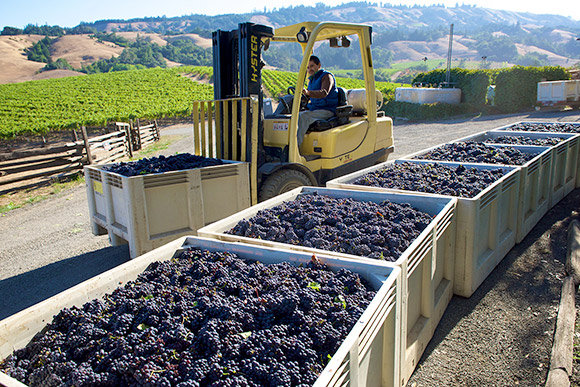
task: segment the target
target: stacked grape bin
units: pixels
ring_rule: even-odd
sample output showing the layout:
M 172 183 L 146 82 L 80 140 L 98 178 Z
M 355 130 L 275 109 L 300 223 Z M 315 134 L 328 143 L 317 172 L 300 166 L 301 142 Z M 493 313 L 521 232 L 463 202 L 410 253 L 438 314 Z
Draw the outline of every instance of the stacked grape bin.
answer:
M 404 159 L 386 162 L 327 182 L 327 187 L 375 192 L 409 193 L 433 197 L 457 197 L 454 280 L 454 293 L 464 297 L 470 297 L 515 244 L 520 243 L 548 210 L 579 184 L 578 166 L 579 158 L 579 140 L 580 124 L 560 123 L 519 123 L 471 136 L 409 155 Z M 461 170 L 472 169 L 472 175 L 485 170 L 501 170 L 503 175 L 478 191 L 465 193 L 447 176 L 438 176 L 437 167 L 443 165 Z M 402 358 L 401 364 L 402 386 L 413 371 L 416 365 Z M 409 170 L 408 164 L 421 164 L 425 166 L 423 171 L 414 167 Z M 469 176 L 462 182 L 473 183 L 473 176 Z M 541 133 L 521 132 L 536 131 Z M 498 163 L 496 157 L 502 160 Z
M 499 209 L 501 213 L 505 212 L 513 212 L 517 214 L 517 223 L 515 227 L 515 240 L 508 243 L 512 244 L 507 251 L 517 243 L 521 242 L 527 233 L 550 208 L 550 185 L 552 178 L 552 157 L 551 148 L 547 147 L 511 145 L 487 144 L 472 141 L 468 142 L 458 140 L 452 143 L 434 147 L 408 156 L 409 159 L 418 159 L 438 161 L 477 162 L 478 158 L 483 159 L 483 165 L 493 165 L 516 166 L 520 168 L 520 175 L 519 194 L 515 203 L 503 203 L 507 206 Z M 463 148 L 464 144 L 468 144 L 467 148 L 476 148 L 476 152 L 490 152 L 483 157 L 481 155 L 459 154 L 446 151 L 453 150 L 457 144 Z M 501 161 L 495 162 L 496 153 L 501 157 Z M 508 238 L 507 234 L 500 230 L 503 235 L 502 239 Z M 500 227 L 508 226 L 504 222 L 500 221 Z M 516 206 L 517 210 L 512 209 L 511 206 Z
M 348 270 L 359 275 L 374 293 L 372 299 L 336 350 L 320 361 L 324 364 L 313 386 L 345 385 L 372 386 L 392 386 L 397 384 L 399 368 L 399 348 L 401 293 L 400 269 L 394 266 L 368 263 L 319 254 L 316 258 L 319 266 L 333 272 Z M 64 308 L 89 310 L 88 306 L 99 305 L 97 299 L 109 299 L 111 292 L 119 290 L 121 284 L 126 284 L 130 288 L 140 286 L 144 280 L 143 274 L 146 269 L 159 267 L 159 262 L 165 262 L 164 271 L 169 271 L 170 265 L 189 249 L 199 249 L 211 252 L 234 254 L 241 259 L 267 265 L 273 265 L 285 262 L 295 266 L 306 267 L 312 262 L 312 254 L 294 251 L 286 251 L 242 244 L 222 242 L 193 237 L 184 237 L 178 239 L 82 283 L 0 322 L 0 357 L 4 359 L 17 349 L 23 348 L 40 332 L 47 329 L 46 324 Z M 181 367 L 180 359 L 188 351 L 177 348 L 168 351 L 170 355 L 166 369 L 159 365 L 151 372 L 144 375 L 150 385 L 164 382 L 164 374 Z M 131 330 L 130 336 L 141 335 L 146 338 L 158 331 L 143 323 Z M 195 335 L 187 327 L 186 310 L 184 310 L 183 323 L 180 328 L 184 342 L 195 341 Z M 156 304 L 157 299 L 150 295 L 145 295 L 132 302 L 141 302 L 144 309 Z M 18 381 L 0 372 L 0 384 L 8 386 L 23 386 Z M 102 340 L 109 341 L 111 346 L 124 335 L 116 330 L 105 335 Z M 236 341 L 242 342 L 258 332 L 234 332 L 232 336 L 242 335 Z M 92 361 L 95 355 L 100 363 L 103 357 L 96 352 L 92 354 L 85 352 L 84 356 Z M 220 376 L 225 377 L 233 374 L 220 363 Z M 50 358 L 50 352 L 58 348 L 47 348 L 44 353 Z M 194 309 L 198 307 L 197 301 L 189 306 Z M 316 292 L 305 285 L 303 290 Z M 285 339 L 295 341 L 299 335 Z M 163 332 L 163 322 L 157 329 Z M 96 334 L 85 330 L 85 334 Z M 162 341 L 159 348 L 166 346 Z M 273 271 L 279 269 L 271 266 Z M 297 342 L 299 346 L 305 343 Z
M 560 134 L 564 133 L 580 135 L 580 123 L 574 122 L 519 122 L 498 128 L 498 131 L 512 131 L 529 132 L 531 135 L 533 132 L 550 133 L 556 133 Z M 580 139 L 576 137 L 569 142 L 570 152 L 567 159 L 565 172 L 566 180 L 575 182 L 574 187 L 576 188 L 580 188 Z M 574 156 L 572 148 L 576 148 L 579 152 Z M 574 170 L 577 173 L 574 175 Z
M 521 122 L 421 151 L 404 159 L 386 162 L 328 182 L 327 188 L 301 187 L 249 208 L 248 165 L 224 161 L 223 165 L 127 177 L 100 167 L 87 167 L 85 172 L 91 220 L 94 233 L 107 233 L 114 244 L 127 241 L 135 259 L 80 284 L 0 322 L 0 357 L 9 359 L 0 365 L 0 384 L 18 386 L 27 365 L 45 366 L 50 359 L 61 359 L 67 351 L 50 351 L 48 343 L 35 360 L 16 362 L 10 356 L 16 349 L 18 357 L 38 349 L 38 342 L 49 343 L 47 323 L 78 313 L 91 313 L 124 292 L 138 295 L 127 307 L 169 301 L 166 307 L 153 307 L 161 315 L 179 304 L 184 319 L 177 321 L 177 337 L 168 335 L 167 326 L 155 318 L 126 324 L 127 317 L 103 316 L 116 329 L 105 336 L 114 344 L 124 329 L 165 351 L 173 341 L 198 345 L 196 351 L 211 351 L 212 342 L 225 352 L 202 363 L 191 361 L 181 346 L 166 355 L 167 368 L 151 368 L 146 357 L 105 366 L 119 352 L 84 353 L 85 357 L 100 366 L 98 372 L 77 364 L 75 377 L 98 378 L 103 369 L 140 374 L 148 384 L 172 383 L 192 371 L 205 384 L 252 378 L 253 384 L 294 385 L 305 374 L 313 386 L 403 386 L 407 383 L 454 294 L 469 298 L 516 243 L 520 243 L 547 211 L 580 183 L 579 124 Z M 186 307 L 181 298 L 200 288 L 182 277 L 181 269 L 165 282 L 173 291 L 153 286 L 163 300 L 145 290 L 137 293 L 152 271 L 168 272 L 188 256 L 208 291 Z M 255 273 L 236 265 L 230 255 L 271 268 L 261 271 L 273 277 L 240 279 L 195 264 L 196 256 L 214 255 L 241 273 Z M 215 318 L 228 320 L 229 304 L 210 304 L 222 291 L 242 294 L 257 305 L 253 318 L 215 323 Z M 338 276 L 322 283 L 307 278 L 295 292 L 287 289 L 293 281 L 276 283 L 277 270 L 288 270 L 288 264 L 300 270 L 327 268 Z M 271 336 L 242 324 L 267 324 L 280 320 L 292 326 L 309 321 L 313 323 L 294 330 L 300 336 L 285 338 L 288 328 L 272 328 Z M 326 323 L 334 318 L 313 318 L 302 309 L 306 304 L 317 317 L 321 312 L 344 316 L 350 323 L 339 338 Z M 368 304 L 349 303 L 352 289 L 367 287 Z M 257 345 L 243 361 L 224 363 L 251 342 Z M 324 312 L 307 296 L 331 296 Z M 351 286 L 337 285 L 344 276 L 361 275 Z M 217 340 L 208 333 L 211 326 L 227 336 Z M 200 331 L 189 331 L 196 321 L 210 323 Z M 207 314 L 190 320 L 186 317 L 200 308 Z M 320 343 L 335 343 L 331 350 L 320 352 Z M 294 352 L 282 352 L 283 346 L 294 345 Z M 230 325 L 238 327 L 227 334 L 222 328 Z M 218 199 L 223 206 L 207 204 Z M 234 347 L 221 347 L 233 341 Z
M 329 182 L 327 186 L 345 189 L 356 189 L 371 192 L 384 192 L 411 193 L 431 197 L 456 197 L 457 203 L 456 216 L 457 220 L 455 242 L 454 293 L 469 298 L 487 276 L 515 244 L 517 213 L 521 171 L 514 167 L 502 167 L 478 164 L 461 164 L 449 162 L 434 163 L 429 161 L 409 160 L 395 160 L 365 169 Z M 473 175 L 477 176 L 477 172 L 488 170 L 501 170 L 501 177 L 470 197 L 444 195 L 419 191 L 423 187 L 418 185 L 413 189 L 387 188 L 370 185 L 364 185 L 357 181 L 372 173 L 409 163 L 416 165 L 424 166 L 427 173 L 437 173 L 438 165 L 457 169 L 460 165 L 468 169 L 474 169 Z M 394 174 L 391 181 L 397 181 L 398 177 Z
M 288 212 L 284 205 L 297 200 L 306 195 L 317 195 L 337 199 L 336 206 L 345 206 L 344 199 L 351 199 L 368 207 L 369 202 L 376 203 L 389 202 L 409 205 L 413 208 L 429 215 L 431 220 L 414 240 L 408 240 L 408 247 L 398 256 L 392 257 L 392 264 L 402 269 L 403 305 L 401 319 L 401 384 L 405 384 L 425 349 L 453 294 L 454 269 L 455 215 L 456 198 L 447 197 L 429 197 L 404 193 L 366 192 L 324 188 L 301 187 L 283 194 L 200 229 L 198 235 L 226 241 L 235 241 L 283 249 L 290 249 L 308 252 L 312 254 L 331 254 L 335 256 L 371 263 L 381 262 L 383 255 L 373 259 L 365 256 L 343 253 L 335 249 L 325 250 L 296 243 L 289 244 L 262 238 L 241 236 L 229 232 L 243 222 L 259 222 L 262 211 L 282 208 L 282 212 Z M 347 234 L 329 235 L 324 228 L 322 233 L 333 238 L 330 242 L 336 245 L 343 239 L 348 239 Z M 373 217 L 379 218 L 386 215 L 377 210 Z M 361 214 L 353 213 L 355 219 Z M 268 227 L 272 227 L 272 222 L 267 222 Z M 362 218 L 361 223 L 370 221 Z M 350 223 L 349 228 L 357 227 Z M 386 233 L 386 238 L 392 235 Z M 408 220 L 404 218 L 400 222 Z
M 232 214 L 250 205 L 248 163 L 222 161 L 221 165 L 217 165 L 156 173 L 146 173 L 133 176 L 127 176 L 109 170 L 114 164 L 94 166 L 86 166 L 84 171 L 92 230 L 95 235 L 108 234 L 111 245 L 129 244 L 132 259 L 181 236 L 196 235 L 197 230 L 207 224 Z
M 550 147 L 552 171 L 540 171 L 542 175 L 536 175 L 528 180 L 523 179 L 522 184 L 531 185 L 539 189 L 549 188 L 547 192 L 537 192 L 532 196 L 549 194 L 549 208 L 551 208 L 574 189 L 577 170 L 577 161 L 579 150 L 579 135 L 564 133 L 520 132 L 513 131 L 508 133 L 500 129 L 463 138 L 458 141 L 472 141 L 490 144 L 508 144 L 526 146 Z M 536 222 L 544 215 L 548 208 L 543 209 L 543 213 L 537 210 L 543 203 L 533 203 L 529 201 L 524 205 L 523 213 L 530 214 L 534 213 Z M 534 167 L 530 166 L 527 174 L 533 173 Z M 552 179 L 547 188 L 546 184 L 548 176 Z M 547 164 L 547 158 L 542 158 L 542 165 Z M 530 200 L 531 196 L 527 195 L 525 199 Z M 530 206 L 534 206 L 536 210 L 531 210 Z M 524 238 L 518 238 L 518 243 Z

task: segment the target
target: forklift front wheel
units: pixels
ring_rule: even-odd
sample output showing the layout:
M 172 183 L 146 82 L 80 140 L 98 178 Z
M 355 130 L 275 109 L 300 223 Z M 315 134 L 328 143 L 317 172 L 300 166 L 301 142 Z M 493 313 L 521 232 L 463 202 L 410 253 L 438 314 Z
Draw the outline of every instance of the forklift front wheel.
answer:
M 299 171 L 291 169 L 284 169 L 274 173 L 266 179 L 261 188 L 259 194 L 259 201 L 263 201 L 289 191 L 298 187 L 311 185 L 310 179 L 303 173 Z

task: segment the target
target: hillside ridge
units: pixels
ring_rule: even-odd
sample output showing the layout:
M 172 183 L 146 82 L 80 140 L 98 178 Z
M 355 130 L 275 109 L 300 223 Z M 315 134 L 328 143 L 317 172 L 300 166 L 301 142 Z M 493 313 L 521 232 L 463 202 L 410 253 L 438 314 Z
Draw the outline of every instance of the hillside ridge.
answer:
M 294 6 L 240 14 L 209 15 L 194 14 L 177 17 L 151 17 L 147 18 L 99 20 L 92 23 L 82 23 L 71 29 L 63 29 L 57 26 L 27 26 L 20 35 L 0 36 L 0 83 L 9 83 L 37 79 L 37 72 L 44 68 L 44 64 L 27 60 L 26 51 L 46 33 L 59 32 L 51 46 L 51 60 L 65 60 L 75 69 L 79 70 L 98 61 L 106 61 L 120 57 L 126 48 L 91 35 L 113 33 L 126 41 L 134 42 L 141 37 L 162 49 L 182 39 L 194 45 L 197 52 L 189 59 L 177 55 L 169 56 L 161 52 L 154 64 L 141 63 L 146 67 L 163 63 L 170 68 L 181 64 L 196 65 L 211 65 L 211 31 L 234 29 L 241 22 L 249 21 L 276 27 L 306 21 L 321 21 L 328 20 L 369 24 L 373 26 L 373 56 L 377 68 L 389 68 L 393 64 L 407 61 L 420 63 L 413 65 L 417 70 L 426 69 L 427 59 L 441 63 L 447 56 L 449 24 L 454 23 L 453 60 L 461 62 L 471 62 L 471 66 L 490 67 L 507 66 L 515 64 L 530 65 L 558 65 L 569 67 L 580 62 L 580 43 L 575 40 L 580 34 L 580 22 L 564 16 L 505 11 L 466 5 L 452 7 L 436 6 L 395 6 L 364 2 L 351 2 L 336 6 L 328 6 L 320 3 L 314 6 Z M 296 71 L 299 61 L 300 51 L 272 50 L 263 54 L 268 67 Z M 320 53 L 332 68 L 349 69 L 354 62 L 347 60 L 349 55 L 335 55 L 335 52 L 324 51 Z M 132 62 L 122 62 L 132 54 L 120 59 L 121 63 L 140 64 Z M 111 65 L 98 71 L 110 71 Z M 51 71 L 41 77 L 50 77 Z M 60 76 L 67 73 L 54 71 Z
M 456 28 L 468 31 L 490 24 L 508 24 L 539 25 L 549 27 L 557 27 L 580 28 L 580 22 L 566 16 L 509 11 L 466 5 L 452 7 L 438 6 L 395 6 L 387 4 L 380 6 L 375 3 L 363 2 L 351 2 L 336 6 L 328 6 L 320 3 L 314 6 L 293 6 L 259 12 L 235 14 L 210 15 L 193 14 L 175 17 L 153 17 L 145 18 L 100 20 L 83 25 L 95 27 L 99 31 L 112 31 L 116 29 L 130 28 L 132 30 L 138 30 L 164 33 L 168 31 L 179 33 L 199 29 L 234 29 L 239 22 L 255 20 L 260 23 L 278 27 L 306 21 L 320 21 L 327 20 L 370 24 L 377 28 L 395 29 L 405 27 L 412 29 L 421 28 L 434 28 L 454 23 Z

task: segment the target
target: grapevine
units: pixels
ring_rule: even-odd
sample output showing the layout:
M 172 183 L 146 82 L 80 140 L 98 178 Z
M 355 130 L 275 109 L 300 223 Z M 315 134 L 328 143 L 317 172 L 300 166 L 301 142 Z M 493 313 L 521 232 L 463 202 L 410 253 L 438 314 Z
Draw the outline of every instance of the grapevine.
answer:
M 50 130 L 78 127 L 82 125 L 105 125 L 109 121 L 125 121 L 138 118 L 156 118 L 191 115 L 192 109 L 192 101 L 198 99 L 210 99 L 213 95 L 213 88 L 208 85 L 194 82 L 179 74 L 195 68 L 188 68 L 134 70 L 101 74 L 0 85 L 0 138 L 9 138 L 17 135 L 45 133 Z
M 192 114 L 193 101 L 213 99 L 213 86 L 192 81 L 181 74 L 189 74 L 203 78 L 211 79 L 213 75 L 213 68 L 205 66 L 184 66 L 170 69 L 152 69 L 125 71 L 66 78 L 41 80 L 21 83 L 0 85 L 0 137 L 5 139 L 20 135 L 35 134 L 43 134 L 49 131 L 70 128 L 77 128 L 83 125 L 105 126 L 109 121 L 128 121 L 132 119 L 152 119 L 168 117 L 186 117 Z M 295 86 L 297 82 L 297 73 L 283 71 L 263 70 L 263 86 L 273 98 L 286 94 L 288 86 Z M 355 79 L 337 77 L 337 86 L 348 88 L 364 88 L 364 81 Z M 382 91 L 385 99 L 391 99 L 398 84 L 383 82 L 376 82 L 376 89 Z

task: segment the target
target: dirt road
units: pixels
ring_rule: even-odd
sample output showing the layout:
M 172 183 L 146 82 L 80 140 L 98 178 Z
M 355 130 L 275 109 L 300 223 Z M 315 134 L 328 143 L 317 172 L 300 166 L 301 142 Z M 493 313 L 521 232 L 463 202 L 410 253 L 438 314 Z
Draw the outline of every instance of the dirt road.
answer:
M 514 249 L 471 299 L 454 298 L 426 352 L 426 356 L 409 382 L 411 386 L 448 385 L 534 385 L 542 383 L 547 363 L 539 360 L 545 358 L 550 348 L 538 349 L 551 346 L 551 331 L 544 334 L 541 330 L 553 323 L 554 297 L 559 298 L 558 276 L 562 269 L 559 256 L 552 256 L 552 251 L 564 249 L 551 235 L 552 226 L 557 223 L 562 228 L 569 219 L 573 206 L 578 210 L 578 194 L 578 190 L 542 221 L 524 242 Z M 128 260 L 129 256 L 128 246 L 111 247 L 106 236 L 92 236 L 89 224 L 85 188 L 82 186 L 65 191 L 51 199 L 11 211 L 0 217 L 0 320 Z M 394 159 L 440 143 L 521 120 L 580 121 L 580 113 L 576 111 L 562 112 L 537 112 L 521 115 L 511 115 L 452 120 L 430 123 L 395 122 L 395 153 L 389 158 Z M 187 125 L 175 125 L 162 130 L 162 136 L 174 136 L 178 140 L 162 153 L 167 155 L 191 150 L 191 127 Z M 527 379 L 520 366 L 531 356 L 529 366 L 540 370 Z M 528 336 L 520 331 L 511 334 L 518 327 L 534 325 L 536 320 L 547 320 L 547 324 L 538 323 Z M 539 285 L 544 295 L 529 295 L 526 287 Z M 525 340 L 528 350 L 511 351 L 506 349 L 520 347 Z M 517 283 L 517 278 L 523 276 L 530 282 Z M 468 377 L 479 369 L 482 376 Z M 524 320 L 512 318 L 518 315 L 525 316 Z M 526 264 L 532 258 L 533 268 Z M 503 282 L 507 275 L 513 281 Z M 498 324 L 502 327 L 499 331 L 494 329 Z M 458 352 L 458 346 L 466 350 Z M 531 247 L 539 241 L 540 245 Z

